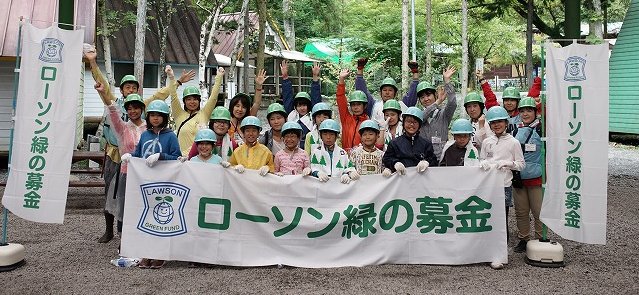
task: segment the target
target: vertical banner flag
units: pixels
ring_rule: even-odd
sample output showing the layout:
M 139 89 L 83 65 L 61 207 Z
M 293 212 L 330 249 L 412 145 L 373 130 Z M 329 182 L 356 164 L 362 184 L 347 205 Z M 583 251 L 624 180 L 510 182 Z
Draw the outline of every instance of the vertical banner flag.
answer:
M 252 266 L 281 264 L 299 267 L 336 267 L 381 264 L 468 264 L 486 262 L 508 263 L 504 203 L 503 174 L 498 170 L 484 171 L 477 167 L 430 168 L 421 175 L 413 168 L 408 168 L 406 175 L 386 178 L 381 175 L 366 175 L 348 184 L 341 184 L 338 177 L 321 184 L 317 178 L 298 175 L 280 177 L 272 174 L 261 176 L 254 169 L 238 174 L 235 170 L 205 163 L 162 161 L 150 169 L 142 159 L 132 158 L 128 167 L 121 253 L 126 256 L 209 263 L 221 265 Z
M 609 116 L 608 93 L 609 82 L 608 71 L 608 43 L 598 45 L 588 45 L 574 44 L 561 48 L 555 48 L 546 43 L 547 85 L 547 183 L 541 213 L 541 220 L 556 233 L 564 238 L 584 243 L 605 244 L 606 240 L 608 147 L 608 120 Z
M 2 203 L 9 210 L 20 217 L 32 221 L 50 223 L 62 223 L 64 219 L 70 168 L 73 149 L 77 103 L 81 77 L 83 30 L 63 30 L 53 26 L 45 29 L 39 29 L 27 23 L 23 25 L 21 61 L 12 147 L 10 172 Z

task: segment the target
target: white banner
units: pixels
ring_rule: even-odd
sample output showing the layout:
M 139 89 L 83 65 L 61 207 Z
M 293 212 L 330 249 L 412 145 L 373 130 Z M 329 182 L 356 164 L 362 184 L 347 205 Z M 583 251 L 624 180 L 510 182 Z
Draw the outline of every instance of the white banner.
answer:
M 153 168 L 148 168 L 143 160 L 134 158 L 129 165 L 121 252 L 125 256 L 243 266 L 256 266 L 280 264 L 301 267 L 336 267 L 381 264 L 465 264 L 485 262 L 507 262 L 503 175 L 497 171 L 484 172 L 475 167 L 430 168 L 425 174 L 417 174 L 415 168 L 409 168 L 406 176 L 395 175 L 388 179 L 380 175 L 363 176 L 349 184 L 341 184 L 338 177 L 323 184 L 313 177 L 268 175 L 264 178 L 251 169 L 241 175 L 232 169 L 225 169 L 218 165 L 188 162 L 162 161 Z
M 81 81 L 83 30 L 68 31 L 53 27 L 45 29 L 38 29 L 27 23 L 23 25 L 22 36 L 22 49 L 16 110 L 11 156 L 11 164 L 7 185 L 1 202 L 4 206 L 19 217 L 36 222 L 63 223 L 68 188 L 69 174 L 73 149 L 77 103 Z
M 547 82 L 547 181 L 541 214 L 541 220 L 556 233 L 567 239 L 585 243 L 605 244 L 606 240 L 608 147 L 608 120 L 609 116 L 608 103 L 608 43 L 599 45 L 588 45 L 574 44 L 561 48 L 555 48 L 546 44 Z

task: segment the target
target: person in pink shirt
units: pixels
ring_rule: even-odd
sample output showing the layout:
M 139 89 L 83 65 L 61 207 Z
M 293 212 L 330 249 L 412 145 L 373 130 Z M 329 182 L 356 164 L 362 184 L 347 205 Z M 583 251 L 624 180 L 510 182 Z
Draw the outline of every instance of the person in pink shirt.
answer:
M 310 160 L 308 155 L 304 150 L 299 147 L 300 140 L 302 132 L 302 128 L 299 123 L 290 121 L 284 124 L 281 130 L 281 132 L 285 146 L 285 148 L 277 152 L 274 158 L 275 174 L 279 176 L 301 174 L 305 176 L 309 175 L 311 171 L 310 164 Z

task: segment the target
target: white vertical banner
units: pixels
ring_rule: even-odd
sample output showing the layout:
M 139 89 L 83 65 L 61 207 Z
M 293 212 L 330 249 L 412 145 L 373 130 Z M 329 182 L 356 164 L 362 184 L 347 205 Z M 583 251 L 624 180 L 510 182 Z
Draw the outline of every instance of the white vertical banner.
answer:
M 547 88 L 547 183 L 541 213 L 541 220 L 552 230 L 564 238 L 584 243 L 605 244 L 606 238 L 608 151 L 608 126 L 609 110 L 608 44 L 588 45 L 574 44 L 560 49 L 546 43 Z
M 28 23 L 23 25 L 22 36 L 22 48 L 14 131 L 12 144 L 10 172 L 2 203 L 9 210 L 20 217 L 31 221 L 51 223 L 63 223 L 64 217 L 75 131 L 76 101 L 81 79 L 82 46 L 84 30 L 71 31 L 59 29 L 55 26 L 40 30 Z

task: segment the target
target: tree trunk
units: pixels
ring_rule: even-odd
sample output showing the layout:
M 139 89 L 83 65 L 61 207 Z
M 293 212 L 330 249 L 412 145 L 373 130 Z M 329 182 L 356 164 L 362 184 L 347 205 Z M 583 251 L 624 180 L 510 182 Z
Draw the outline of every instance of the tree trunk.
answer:
M 231 53 L 231 64 L 228 73 L 228 81 L 231 83 L 237 83 L 238 80 L 236 76 L 236 65 L 238 52 L 240 47 L 242 43 L 244 28 L 244 21 L 240 21 L 238 24 L 237 33 L 235 37 L 233 49 Z M 248 7 L 249 0 L 243 0 L 242 7 L 240 15 L 244 15 Z M 249 67 L 246 64 L 245 67 Z
M 533 42 L 533 21 L 534 5 L 533 0 L 528 0 L 527 28 L 526 37 L 526 66 L 525 68 L 526 80 L 528 88 L 532 85 L 533 77 L 532 79 L 533 69 L 532 42 Z
M 134 61 L 134 74 L 140 83 L 140 87 L 139 91 L 141 95 L 143 92 L 144 61 L 145 45 L 146 19 L 147 2 L 146 0 L 138 0 L 137 13 L 136 31 Z
M 402 0 L 402 50 L 401 73 L 401 89 L 407 89 L 408 85 L 408 80 L 406 74 L 409 70 L 407 64 L 409 60 L 409 42 L 408 21 L 409 0 Z
M 199 7 L 208 12 L 208 16 L 201 26 L 200 37 L 200 45 L 198 55 L 198 79 L 201 96 L 204 100 L 208 99 L 208 88 L 206 82 L 206 62 L 213 45 L 215 33 L 219 19 L 219 15 L 222 9 L 227 5 L 229 0 L 224 0 L 212 11 L 206 9 L 198 4 Z
M 256 69 L 258 74 L 264 67 L 265 51 L 266 28 L 267 8 L 266 4 L 266 0 L 256 0 L 257 2 L 259 25 L 258 47 L 256 55 Z
M 113 72 L 111 60 L 110 42 L 109 37 L 111 33 L 108 28 L 106 17 L 106 7 L 105 0 L 100 0 L 102 1 L 98 1 L 98 12 L 100 16 L 100 24 L 102 28 L 101 40 L 103 45 L 105 65 L 105 71 L 106 77 L 111 89 L 115 89 L 115 81 L 113 76 Z
M 426 51 L 425 70 L 424 74 L 427 81 L 432 81 L 432 75 L 431 77 L 432 69 L 432 57 L 433 53 L 432 34 L 432 0 L 426 0 Z
M 603 25 L 602 19 L 603 19 L 602 11 L 602 7 L 601 0 L 592 0 L 594 10 L 596 14 L 596 18 L 595 20 L 590 22 L 589 25 L 590 31 L 590 35 L 595 37 L 598 39 L 603 39 L 603 31 L 602 27 Z
M 467 29 L 468 25 L 467 12 L 467 0 L 462 0 L 462 68 L 459 72 L 461 75 L 461 91 L 462 97 L 466 96 L 468 84 L 468 34 Z
M 290 49 L 295 51 L 295 31 L 293 14 L 291 8 L 292 0 L 283 0 L 282 3 L 284 18 L 283 24 L 285 37 Z

